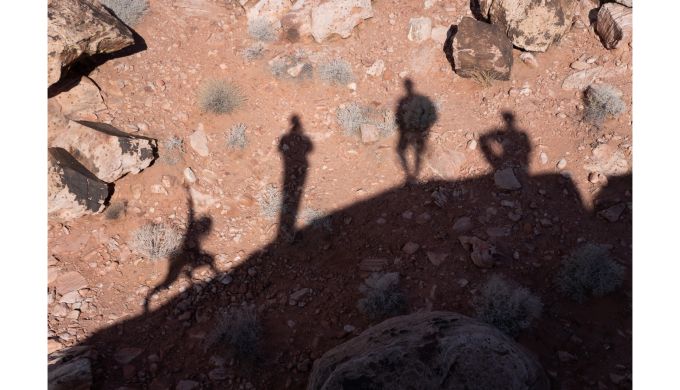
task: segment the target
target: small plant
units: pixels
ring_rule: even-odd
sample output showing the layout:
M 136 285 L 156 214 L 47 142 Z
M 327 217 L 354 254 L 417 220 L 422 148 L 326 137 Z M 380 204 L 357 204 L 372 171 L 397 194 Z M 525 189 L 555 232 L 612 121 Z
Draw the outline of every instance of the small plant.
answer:
M 247 144 L 247 138 L 245 133 L 246 129 L 246 125 L 242 123 L 237 123 L 231 127 L 227 135 L 227 144 L 230 149 L 244 149 Z
M 351 66 L 348 62 L 340 59 L 335 59 L 320 65 L 318 71 L 319 76 L 322 80 L 332 84 L 346 85 L 353 81 L 354 78 Z
M 612 259 L 607 248 L 601 245 L 588 243 L 579 247 L 564 261 L 556 278 L 556 284 L 563 293 L 572 299 L 582 303 L 588 296 L 601 297 L 617 289 L 623 282 L 626 268 Z
M 517 336 L 521 330 L 528 328 L 535 319 L 539 318 L 542 310 L 542 304 L 539 298 L 534 295 L 528 290 L 504 279 L 497 275 L 493 275 L 481 289 L 481 294 L 472 301 L 476 310 L 477 318 L 494 326 L 510 336 Z
M 315 229 L 323 229 L 327 231 L 332 231 L 332 220 L 330 215 L 325 214 L 319 210 L 311 208 L 304 208 L 301 213 L 301 217 L 305 226 L 310 226 Z
M 271 23 L 265 18 L 257 18 L 250 23 L 248 27 L 248 32 L 251 37 L 259 41 L 266 42 L 271 42 L 276 40 L 277 36 L 276 31 Z
M 257 43 L 248 47 L 243 50 L 243 57 L 248 61 L 253 61 L 260 58 L 264 55 L 265 50 L 265 46 L 261 43 Z
M 403 314 L 406 310 L 406 303 L 405 298 L 399 287 L 399 274 L 395 272 L 393 273 L 375 273 L 368 277 L 359 288 L 364 297 L 359 300 L 357 306 L 359 310 L 367 315 L 374 320 L 383 319 L 392 316 Z
M 182 240 L 182 234 L 177 231 L 173 228 L 160 223 L 151 223 L 143 226 L 133 233 L 131 244 L 132 248 L 148 257 L 152 260 L 169 256 L 177 250 L 181 244 Z
M 468 73 L 470 77 L 480 85 L 484 87 L 490 87 L 496 79 L 495 75 L 491 72 L 484 70 L 475 70 Z
M 584 116 L 585 120 L 599 126 L 603 121 L 609 117 L 616 117 L 625 111 L 626 106 L 621 98 L 622 94 L 621 91 L 610 85 L 604 84 L 594 84 L 589 86 L 585 92 L 584 97 L 586 109 Z
M 235 352 L 237 357 L 244 359 L 253 359 L 258 355 L 262 330 L 254 305 L 250 306 L 233 307 L 219 312 L 214 330 L 206 337 L 206 347 L 209 347 L 219 342 L 226 342 Z
M 201 88 L 199 95 L 199 105 L 204 111 L 218 114 L 231 113 L 243 103 L 245 99 L 239 88 L 234 85 L 223 80 L 212 80 L 205 83 Z
M 261 210 L 262 215 L 269 220 L 275 220 L 281 211 L 282 204 L 281 195 L 276 187 L 272 184 L 268 184 L 264 189 L 258 196 L 257 200 Z
M 163 141 L 161 151 L 159 151 L 160 159 L 165 163 L 169 165 L 175 165 L 180 161 L 181 157 L 181 153 L 185 153 L 183 140 L 179 137 L 173 136 Z
M 133 27 L 138 23 L 148 10 L 149 5 L 147 0 L 100 0 L 101 4 L 128 26 Z
M 347 135 L 351 136 L 359 134 L 361 124 L 367 123 L 366 117 L 367 115 L 367 109 L 359 104 L 353 102 L 338 109 L 336 113 L 338 122 Z

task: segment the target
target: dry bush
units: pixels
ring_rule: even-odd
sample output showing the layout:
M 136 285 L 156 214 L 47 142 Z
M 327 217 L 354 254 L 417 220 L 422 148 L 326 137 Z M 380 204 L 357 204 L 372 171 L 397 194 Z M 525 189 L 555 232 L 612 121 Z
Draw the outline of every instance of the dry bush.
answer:
M 585 120 L 599 126 L 603 121 L 609 117 L 615 118 L 625 111 L 626 107 L 622 99 L 622 95 L 621 91 L 610 85 L 604 84 L 594 84 L 589 86 L 585 92 L 584 97 L 586 109 L 584 115 Z
M 183 236 L 180 232 L 171 227 L 161 223 L 149 223 L 139 228 L 132 234 L 131 247 L 135 250 L 151 259 L 165 258 L 173 253 L 178 249 L 182 242 Z
M 381 137 L 387 137 L 393 134 L 397 130 L 397 125 L 394 113 L 388 109 L 377 110 L 373 108 L 361 105 L 355 102 L 353 102 L 342 107 L 339 107 L 336 113 L 337 121 L 340 126 L 348 136 L 355 136 L 360 134 L 360 127 L 364 124 L 371 124 L 376 126 L 379 130 Z
M 468 72 L 469 76 L 480 85 L 484 87 L 489 87 L 493 85 L 493 83 L 496 79 L 493 73 L 488 71 L 480 70 L 476 70 Z
M 265 18 L 257 18 L 250 23 L 248 27 L 248 32 L 251 37 L 259 41 L 266 42 L 274 42 L 277 38 L 277 33 L 273 25 Z
M 528 328 L 534 320 L 540 317 L 542 310 L 542 304 L 539 298 L 534 295 L 527 289 L 504 279 L 497 275 L 493 275 L 482 288 L 479 296 L 473 299 L 473 305 L 476 311 L 477 318 L 496 327 L 510 336 L 517 336 L 521 330 Z
M 349 63 L 341 59 L 334 59 L 330 61 L 322 64 L 318 68 L 318 73 L 321 80 L 333 84 L 346 85 L 354 80 L 352 69 Z
M 100 3 L 128 26 L 133 27 L 138 23 L 148 10 L 149 7 L 148 0 L 100 0 Z
M 563 294 L 580 303 L 590 296 L 601 297 L 617 289 L 623 282 L 625 271 L 625 267 L 617 262 L 611 257 L 607 248 L 601 245 L 588 243 L 579 247 L 564 261 L 556 278 L 556 284 Z
M 264 55 L 266 49 L 264 45 L 259 42 L 244 49 L 242 54 L 245 59 L 250 62 L 260 58 Z
M 219 312 L 217 317 L 215 326 L 210 334 L 206 337 L 205 342 L 206 348 L 218 343 L 224 342 L 233 349 L 238 358 L 246 360 L 254 360 L 259 352 L 262 329 L 257 315 L 255 306 L 244 306 L 238 307 L 233 307 Z
M 237 123 L 231 127 L 227 135 L 227 144 L 230 149 L 244 149 L 247 144 L 246 129 L 246 125 L 242 123 Z
M 262 215 L 269 220 L 275 220 L 279 215 L 281 211 L 282 203 L 282 199 L 281 194 L 277 188 L 272 184 L 268 184 L 257 197 L 257 200 L 261 210 Z
M 300 214 L 303 221 L 304 225 L 316 229 L 323 229 L 327 231 L 332 231 L 332 219 L 330 215 L 325 214 L 321 211 L 313 208 L 304 208 Z
M 399 287 L 399 274 L 395 272 L 393 273 L 374 273 L 366 279 L 359 289 L 364 297 L 359 300 L 357 306 L 359 310 L 374 320 L 382 319 L 393 316 L 403 314 L 406 310 L 406 302 L 405 297 Z
M 245 99 L 240 89 L 234 85 L 223 80 L 210 80 L 203 84 L 199 92 L 199 104 L 202 110 L 218 114 L 231 113 L 243 103 Z

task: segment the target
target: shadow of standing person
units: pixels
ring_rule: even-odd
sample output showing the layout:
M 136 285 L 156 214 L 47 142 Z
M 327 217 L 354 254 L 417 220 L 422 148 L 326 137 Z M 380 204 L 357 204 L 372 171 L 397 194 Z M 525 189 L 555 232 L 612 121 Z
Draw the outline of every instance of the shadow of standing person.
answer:
M 152 289 L 148 294 L 144 302 L 144 311 L 148 312 L 149 299 L 155 294 L 162 290 L 167 288 L 173 283 L 178 280 L 182 273 L 191 280 L 191 273 L 194 268 L 207 264 L 216 274 L 220 272 L 215 268 L 215 260 L 213 256 L 202 252 L 200 246 L 202 239 L 210 233 L 212 226 L 212 219 L 208 216 L 204 216 L 196 221 L 191 195 L 187 186 L 185 188 L 188 194 L 188 215 L 187 228 L 181 245 L 176 251 L 172 253 L 169 259 L 169 270 L 163 282 Z
M 399 100 L 396 111 L 396 121 L 399 131 L 399 141 L 397 146 L 397 150 L 403 170 L 406 176 L 406 183 L 412 183 L 416 182 L 420 171 L 422 155 L 425 151 L 427 147 L 427 140 L 430 129 L 437 119 L 437 111 L 432 101 L 426 96 L 415 93 L 413 89 L 413 81 L 407 77 L 404 82 L 404 87 L 406 90 L 406 95 Z M 409 147 L 413 147 L 414 159 L 413 169 L 409 168 L 406 154 Z
M 304 133 L 299 117 L 295 114 L 290 120 L 292 125 L 288 133 L 282 137 L 279 143 L 279 150 L 284 160 L 283 185 L 283 192 L 277 238 L 285 242 L 292 242 L 295 237 L 295 224 L 306 177 L 309 166 L 307 156 L 313 149 L 313 145 L 310 139 Z
M 533 148 L 528 136 L 525 132 L 517 128 L 514 114 L 506 111 L 502 113 L 502 117 L 505 123 L 505 127 L 493 129 L 480 137 L 480 147 L 486 159 L 496 170 L 504 168 L 519 168 L 519 174 L 524 175 L 528 168 L 528 162 L 529 156 Z

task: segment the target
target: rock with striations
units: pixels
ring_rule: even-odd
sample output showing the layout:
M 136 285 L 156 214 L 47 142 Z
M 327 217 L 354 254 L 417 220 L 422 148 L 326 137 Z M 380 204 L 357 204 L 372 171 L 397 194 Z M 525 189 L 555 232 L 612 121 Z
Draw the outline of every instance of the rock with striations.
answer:
M 334 35 L 338 35 L 343 38 L 348 38 L 351 34 L 353 29 L 364 20 L 373 17 L 373 12 L 371 0 L 322 0 L 311 9 L 311 33 L 316 42 L 320 43 Z
M 577 1 L 573 0 L 479 0 L 480 10 L 483 17 L 487 18 L 492 24 L 496 25 L 505 32 L 515 46 L 528 51 L 544 52 L 555 42 L 559 41 L 568 30 L 571 25 Z
M 48 86 L 57 82 L 67 68 L 82 56 L 90 56 L 102 53 L 113 53 L 134 43 L 132 32 L 119 20 L 110 13 L 96 0 L 48 0 Z
M 435 311 L 419 313 L 391 318 L 368 329 L 358 336 L 328 351 L 314 363 L 308 382 L 307 390 L 374 389 L 428 389 L 457 390 L 467 389 L 546 390 L 550 388 L 549 381 L 543 369 L 536 358 L 510 338 L 491 326 L 456 313 Z
M 456 73 L 463 77 L 472 77 L 476 74 L 485 73 L 494 79 L 509 80 L 513 62 L 512 44 L 505 34 L 497 27 L 465 16 L 457 27 L 457 31 L 452 41 L 452 54 Z
M 104 210 L 105 203 L 109 196 L 109 188 L 108 184 L 100 180 L 65 150 L 61 148 L 48 148 L 48 214 L 50 218 L 66 221 L 90 214 L 95 214 Z
M 630 40 L 632 32 L 632 9 L 622 5 L 614 3 L 606 3 L 601 6 L 597 16 L 596 30 L 602 41 L 604 46 L 608 49 L 613 49 L 619 46 L 622 42 L 626 42 Z
M 136 174 L 149 166 L 155 158 L 156 140 L 134 136 L 123 132 L 108 124 L 82 121 L 70 121 L 66 129 L 53 137 L 49 146 L 63 148 L 98 178 L 103 181 L 110 183 L 129 173 Z

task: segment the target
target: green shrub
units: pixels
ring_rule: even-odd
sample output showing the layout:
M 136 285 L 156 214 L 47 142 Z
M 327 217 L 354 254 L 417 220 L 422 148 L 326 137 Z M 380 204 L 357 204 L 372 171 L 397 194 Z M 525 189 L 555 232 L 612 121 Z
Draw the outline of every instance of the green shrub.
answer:
M 588 243 L 579 247 L 566 259 L 562 263 L 561 268 L 556 278 L 556 284 L 562 293 L 574 300 L 580 302 L 591 296 L 600 297 L 616 290 L 623 282 L 625 271 L 625 267 L 612 259 L 607 248 L 601 245 Z
M 542 311 L 542 304 L 539 298 L 534 295 L 527 289 L 505 279 L 497 275 L 493 275 L 482 288 L 479 295 L 473 299 L 473 305 L 476 311 L 477 318 L 496 327 L 505 333 L 514 337 L 518 335 L 521 330 L 528 328 L 535 319 L 539 318 Z
M 245 99 L 239 88 L 234 85 L 223 80 L 210 80 L 203 84 L 199 92 L 199 104 L 202 110 L 218 114 L 231 113 L 243 103 Z

